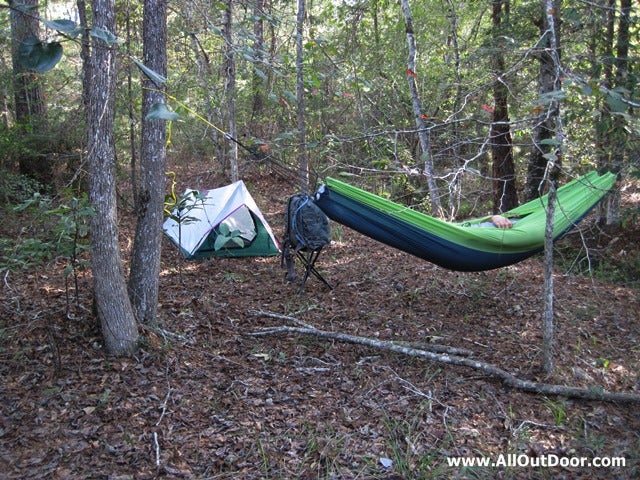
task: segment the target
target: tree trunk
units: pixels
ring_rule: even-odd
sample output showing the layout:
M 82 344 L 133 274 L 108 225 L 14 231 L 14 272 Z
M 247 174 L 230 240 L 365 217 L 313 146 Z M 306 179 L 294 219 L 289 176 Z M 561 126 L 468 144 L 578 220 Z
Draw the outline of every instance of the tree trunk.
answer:
M 10 12 L 12 44 L 12 61 L 14 84 L 15 118 L 18 128 L 22 129 L 23 135 L 28 135 L 33 132 L 42 135 L 47 124 L 46 119 L 46 107 L 44 91 L 44 86 L 37 73 L 28 70 L 21 65 L 19 51 L 22 44 L 30 37 L 40 38 L 38 0 L 21 0 L 19 8 L 11 8 Z M 33 178 L 46 185 L 51 181 L 51 166 L 48 161 L 40 156 L 26 152 L 18 158 L 20 172 Z
M 136 206 L 137 224 L 132 256 L 129 283 L 129 294 L 134 312 L 138 321 L 155 326 L 158 298 L 163 216 L 166 158 L 166 121 L 158 119 L 146 119 L 147 114 L 156 103 L 164 103 L 164 86 L 155 84 L 151 79 L 144 77 L 143 84 L 142 129 L 142 142 L 140 164 L 139 190 L 136 196 L 139 202 Z M 167 29 L 166 25 L 167 7 L 167 0 L 144 0 L 143 32 L 143 63 L 155 72 L 165 77 L 167 73 Z
M 140 192 L 140 187 L 138 175 L 139 169 L 137 151 L 136 118 L 136 112 L 133 87 L 133 67 L 127 68 L 127 102 L 129 130 L 130 161 L 131 183 L 133 203 L 136 208 L 139 206 L 140 200 L 138 196 Z M 132 56 L 131 41 L 132 36 L 131 27 L 131 4 L 127 4 L 126 10 L 124 14 L 126 17 L 126 39 L 125 43 L 127 56 Z M 143 13 L 143 38 L 144 36 L 144 23 L 145 19 Z
M 549 113 L 549 119 L 555 128 L 555 135 L 553 144 L 554 150 L 544 157 L 547 162 L 546 169 L 549 188 L 546 218 L 544 269 L 544 302 L 543 323 L 542 368 L 547 375 L 551 375 L 554 371 L 555 320 L 553 269 L 553 252 L 557 181 L 561 160 L 561 154 L 564 136 L 560 114 L 559 96 L 562 72 L 558 37 L 558 20 L 560 16 L 560 4 L 553 0 L 543 0 L 542 5 L 544 9 L 543 17 L 548 37 L 549 53 L 552 61 L 554 76 L 553 75 L 554 94 L 550 96 Z
M 422 109 L 422 103 L 418 91 L 416 81 L 416 58 L 417 52 L 412 22 L 411 11 L 407 0 L 401 0 L 401 6 L 404 18 L 409 50 L 407 69 L 407 78 L 411 94 L 414 115 L 418 133 L 422 153 L 421 157 L 424 162 L 424 169 L 430 196 L 430 203 L 433 216 L 439 217 L 443 216 L 439 194 L 433 171 L 433 161 L 431 155 L 430 143 L 428 130 L 424 120 L 424 115 Z
M 296 34 L 296 62 L 297 80 L 296 84 L 297 92 L 297 123 L 299 143 L 298 158 L 299 185 L 301 192 L 308 193 L 310 180 L 309 167 L 306 145 L 305 112 L 304 85 L 303 56 L 304 21 L 306 14 L 306 5 L 305 0 L 298 0 L 297 9 Z
M 627 162 L 627 153 L 629 138 L 627 130 L 627 122 L 621 114 L 628 114 L 630 109 L 627 105 L 617 108 L 615 112 L 604 101 L 603 114 L 606 128 L 602 142 L 602 149 L 608 152 L 600 162 L 600 167 L 619 174 Z M 614 87 L 619 92 L 627 92 L 630 97 L 635 87 L 633 78 L 629 73 L 629 61 L 631 0 L 620 0 L 620 5 L 615 50 L 615 58 L 613 62 L 615 69 L 615 75 L 613 75 Z M 603 204 L 604 218 L 606 225 L 619 225 L 621 221 L 620 210 L 620 191 L 616 188 L 612 194 L 607 196 Z M 615 11 L 615 2 L 612 2 L 611 11 Z M 613 18 L 609 27 L 613 30 Z M 613 42 L 613 36 L 609 39 Z
M 518 199 L 515 178 L 515 170 L 512 141 L 508 111 L 508 89 L 502 78 L 505 72 L 505 62 L 501 43 L 503 38 L 501 28 L 503 17 L 509 15 L 509 5 L 508 0 L 492 0 L 493 9 L 492 16 L 493 23 L 494 53 L 492 58 L 494 81 L 493 89 L 494 97 L 494 105 L 493 120 L 490 131 L 493 172 L 493 213 L 498 213 L 510 210 L 518 205 Z
M 76 5 L 77 5 L 80 28 L 82 28 L 80 57 L 82 61 L 82 99 L 85 110 L 87 110 L 89 106 L 89 83 L 91 76 L 90 39 L 87 18 L 86 4 L 84 0 L 77 0 Z
M 227 97 L 228 133 L 232 139 L 237 139 L 236 114 L 235 108 L 236 84 L 236 70 L 232 32 L 233 22 L 233 4 L 232 0 L 228 0 L 227 5 L 224 11 L 224 37 L 226 45 L 225 50 L 225 93 Z M 231 175 L 232 182 L 239 181 L 238 158 L 238 146 L 235 141 L 231 141 L 229 154 Z
M 251 130 L 255 137 L 262 137 L 265 133 L 263 130 L 263 112 L 265 104 L 265 90 L 264 86 L 265 80 L 258 74 L 257 70 L 264 71 L 265 52 L 264 39 L 264 11 L 267 0 L 255 0 L 254 7 L 254 27 L 253 31 L 254 37 L 254 72 L 252 76 L 252 90 L 253 96 L 251 122 Z
M 539 197 L 543 192 L 545 183 L 544 181 L 548 162 L 547 157 L 554 149 L 554 144 L 555 120 L 558 116 L 554 109 L 553 105 L 557 106 L 557 102 L 553 102 L 553 92 L 558 92 L 560 79 L 556 71 L 556 66 L 553 55 L 559 55 L 558 51 L 553 54 L 551 44 L 551 37 L 557 33 L 551 34 L 548 30 L 548 23 L 546 19 L 542 19 L 539 24 L 539 28 L 541 36 L 540 47 L 537 53 L 540 65 L 539 76 L 539 98 L 540 103 L 537 107 L 538 117 L 533 133 L 533 148 L 529 162 L 525 190 L 525 198 L 529 200 Z M 555 20 L 558 15 L 559 4 L 555 2 L 550 2 L 554 8 L 551 15 Z
M 602 72 L 601 84 L 604 89 L 609 90 L 613 89 L 613 46 L 615 34 L 615 6 L 616 0 L 607 0 L 607 7 L 605 11 L 605 22 L 603 44 L 601 55 L 594 51 L 595 56 L 601 56 L 601 58 L 596 58 L 594 62 L 594 77 L 600 68 Z M 602 97 L 600 108 L 595 123 L 595 142 L 598 168 L 605 169 L 609 167 L 610 161 L 610 132 L 612 120 L 608 103 Z M 601 25 L 598 23 L 595 35 L 600 32 Z
M 451 30 L 448 43 L 451 47 L 454 63 L 455 92 L 452 109 L 453 113 L 451 120 L 452 156 L 456 171 L 452 179 L 449 184 L 449 191 L 448 212 L 450 220 L 454 220 L 460 207 L 462 196 L 462 183 L 464 172 L 464 163 L 461 159 L 461 148 L 464 142 L 461 139 L 461 128 L 458 120 L 460 116 L 461 105 L 463 104 L 464 98 L 462 91 L 463 80 L 460 68 L 460 48 L 458 40 L 459 22 L 458 14 L 456 11 L 456 3 L 451 0 L 447 0 L 448 17 L 451 24 Z
M 136 350 L 138 338 L 137 326 L 127 292 L 118 242 L 116 191 L 116 163 L 114 139 L 114 115 L 116 80 L 115 46 L 94 36 L 91 55 L 91 76 L 89 80 L 89 106 L 87 114 L 89 186 L 89 199 L 95 211 L 91 224 L 92 252 L 91 262 L 94 284 L 94 299 L 107 351 L 115 355 L 130 355 Z M 115 33 L 114 0 L 92 0 L 93 27 Z

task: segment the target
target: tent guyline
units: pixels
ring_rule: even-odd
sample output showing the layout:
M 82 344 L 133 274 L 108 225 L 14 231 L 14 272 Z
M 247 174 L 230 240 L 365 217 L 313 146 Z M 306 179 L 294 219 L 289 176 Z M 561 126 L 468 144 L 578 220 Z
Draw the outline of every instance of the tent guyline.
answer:
M 329 218 L 383 243 L 411 254 L 447 269 L 459 271 L 480 271 L 499 268 L 517 263 L 544 250 L 547 195 L 529 202 L 503 214 L 516 222 L 510 230 L 484 226 L 485 217 L 461 223 L 450 223 L 431 217 L 332 178 L 327 178 L 316 194 L 315 202 Z M 554 223 L 554 239 L 558 239 L 567 233 L 595 207 L 615 184 L 616 175 L 612 173 L 599 174 L 595 171 L 574 180 L 559 188 L 557 194 L 557 205 Z
M 286 165 L 282 162 L 276 159 L 271 155 L 266 155 L 265 152 L 261 152 L 257 147 L 248 145 L 244 143 L 219 127 L 179 100 L 165 91 L 149 89 L 164 95 L 170 100 L 184 109 L 192 115 L 198 120 L 219 133 L 227 140 L 236 144 L 248 153 L 258 162 L 269 162 L 277 173 L 292 180 L 297 178 L 297 172 L 292 168 Z M 151 118 L 161 119 L 171 121 L 178 119 L 179 117 L 177 113 L 170 111 L 162 103 L 162 106 L 156 106 L 156 111 Z

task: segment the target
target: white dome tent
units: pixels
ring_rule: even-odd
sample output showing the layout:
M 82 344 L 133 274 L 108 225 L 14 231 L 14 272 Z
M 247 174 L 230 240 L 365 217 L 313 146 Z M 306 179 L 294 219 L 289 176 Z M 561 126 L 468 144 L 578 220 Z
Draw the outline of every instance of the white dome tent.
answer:
M 163 225 L 163 231 L 179 248 L 185 258 L 194 259 L 216 256 L 228 257 L 269 256 L 279 255 L 279 247 L 271 229 L 243 182 L 239 181 L 226 186 L 209 190 L 199 190 L 187 189 L 182 196 L 177 207 Z

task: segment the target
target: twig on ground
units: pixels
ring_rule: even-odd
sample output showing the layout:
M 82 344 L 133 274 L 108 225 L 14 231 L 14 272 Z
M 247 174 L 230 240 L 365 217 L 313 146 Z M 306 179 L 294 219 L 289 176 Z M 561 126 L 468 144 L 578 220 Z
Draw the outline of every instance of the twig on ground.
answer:
M 342 342 L 362 345 L 374 348 L 446 364 L 460 366 L 482 371 L 492 377 L 500 379 L 507 386 L 523 391 L 544 395 L 561 396 L 569 398 L 627 403 L 640 403 L 640 395 L 631 393 L 615 392 L 608 392 L 601 388 L 584 388 L 538 382 L 521 379 L 501 368 L 488 363 L 445 353 L 437 353 L 404 346 L 394 342 L 374 339 L 336 332 L 322 330 L 307 326 L 303 327 L 279 326 L 280 327 L 265 328 L 260 331 L 250 333 L 251 336 L 261 336 L 281 334 L 291 334 L 308 335 Z M 274 319 L 276 314 L 267 314 Z M 288 320 L 291 317 L 280 316 Z
M 154 447 L 156 459 L 156 466 L 159 467 L 160 465 L 160 447 L 159 445 L 157 432 L 153 432 L 154 442 Z
M 254 310 L 249 312 L 256 316 L 261 316 L 283 320 L 291 322 L 301 327 L 311 329 L 316 328 L 311 325 L 305 323 L 298 319 L 297 318 L 272 312 L 261 310 Z
M 158 427 L 162 420 L 165 415 L 168 401 L 170 397 L 171 393 L 172 390 L 170 385 L 168 385 L 167 392 L 161 406 L 161 414 L 158 420 L 155 425 Z
M 463 356 L 471 356 L 475 353 L 470 350 L 461 348 L 453 347 L 445 345 L 428 344 L 420 342 L 393 342 L 406 347 L 419 349 L 439 353 L 443 353 L 456 355 Z

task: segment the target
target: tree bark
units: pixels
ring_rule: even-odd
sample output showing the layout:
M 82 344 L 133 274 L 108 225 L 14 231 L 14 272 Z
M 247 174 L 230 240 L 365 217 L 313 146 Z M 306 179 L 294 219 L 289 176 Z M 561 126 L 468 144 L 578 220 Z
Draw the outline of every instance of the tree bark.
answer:
M 306 14 L 306 4 L 305 0 L 298 0 L 297 7 L 296 36 L 296 66 L 297 76 L 296 87 L 297 109 L 298 147 L 298 162 L 299 184 L 300 191 L 308 194 L 310 179 L 309 164 L 306 145 L 305 110 L 304 85 L 304 53 L 303 49 L 304 29 L 304 22 Z
M 561 70 L 557 20 L 560 18 L 560 4 L 553 0 L 542 0 L 544 11 L 543 18 L 549 40 L 549 54 L 552 60 L 554 93 L 550 98 L 549 111 L 549 118 L 555 129 L 555 135 L 553 144 L 554 150 L 545 155 L 547 182 L 549 186 L 546 219 L 545 237 L 544 280 L 544 300 L 543 323 L 542 368 L 549 376 L 554 372 L 555 320 L 553 262 L 554 231 L 556 202 L 557 179 L 561 162 L 561 153 L 564 140 L 564 135 L 560 113 L 560 105 L 558 96 L 561 86 L 562 68 Z
M 155 325 L 158 300 L 165 184 L 166 156 L 166 121 L 158 119 L 147 119 L 146 116 L 155 104 L 164 103 L 164 86 L 155 84 L 151 79 L 144 77 L 143 82 L 142 127 L 142 141 L 140 163 L 139 190 L 136 196 L 138 203 L 136 207 L 137 223 L 131 262 L 129 285 L 129 295 L 137 320 L 146 324 Z M 167 0 L 144 0 L 143 32 L 143 63 L 153 71 L 165 77 L 167 73 L 167 28 L 166 24 L 167 8 Z
M 605 154 L 601 156 L 600 167 L 619 174 L 627 162 L 629 136 L 627 129 L 627 121 L 619 113 L 630 113 L 628 107 L 622 111 L 616 111 L 615 116 L 605 101 L 603 111 L 604 124 L 606 128 L 601 145 Z M 635 88 L 635 83 L 629 71 L 629 55 L 631 19 L 631 0 L 620 0 L 620 8 L 618 16 L 618 25 L 615 48 L 615 57 L 613 61 L 615 68 L 615 75 L 609 74 L 615 84 L 614 88 L 631 96 Z M 610 225 L 620 225 L 621 221 L 620 208 L 620 189 L 615 189 L 612 194 L 607 196 L 603 205 L 605 224 Z M 615 11 L 615 1 L 611 2 L 611 12 Z M 613 17 L 609 28 L 613 30 Z M 613 41 L 613 35 L 610 40 Z
M 20 0 L 21 8 L 11 8 L 10 12 L 12 45 L 11 53 L 12 58 L 15 110 L 15 121 L 25 136 L 33 132 L 41 134 L 46 127 L 46 104 L 43 84 L 38 74 L 25 68 L 20 62 L 20 46 L 30 37 L 40 38 L 38 0 Z M 45 185 L 50 183 L 52 170 L 47 158 L 43 161 L 41 156 L 36 155 L 26 152 L 18 158 L 20 172 L 33 178 Z
M 118 242 L 116 191 L 116 160 L 114 138 L 114 124 L 116 69 L 114 46 L 94 36 L 91 55 L 91 76 L 89 82 L 89 106 L 87 114 L 89 186 L 89 199 L 96 213 L 91 222 L 92 268 L 94 287 L 94 300 L 104 339 L 106 350 L 113 355 L 130 355 L 136 350 L 138 338 L 137 326 L 127 292 Z M 92 0 L 93 27 L 115 33 L 115 15 L 114 0 Z
M 265 91 L 263 78 L 257 74 L 256 69 L 263 70 L 265 57 L 264 26 L 264 21 L 263 17 L 265 13 L 266 0 L 255 0 L 253 12 L 255 18 L 253 31 L 254 37 L 254 72 L 252 76 L 252 90 L 253 96 L 251 122 L 251 129 L 254 136 L 261 137 L 264 135 L 263 126 L 263 113 L 265 105 Z
M 76 5 L 78 10 L 79 24 L 83 31 L 81 37 L 81 46 L 80 57 L 82 61 L 82 97 L 83 105 L 86 111 L 89 106 L 89 82 L 91 78 L 91 56 L 89 29 L 87 19 L 86 2 L 83 0 L 77 0 Z
M 549 2 L 552 7 L 549 14 L 544 11 L 539 24 L 541 39 L 537 54 L 539 59 L 539 94 L 538 117 L 533 133 L 533 149 L 528 164 L 527 178 L 525 188 L 525 196 L 527 200 L 535 199 L 544 193 L 545 179 L 547 168 L 547 155 L 554 150 L 552 141 L 556 130 L 554 121 L 558 116 L 554 109 L 558 102 L 551 102 L 553 93 L 559 91 L 560 79 L 556 71 L 556 64 L 554 60 L 554 55 L 559 55 L 559 52 L 553 53 L 552 36 L 557 40 L 558 32 L 550 32 L 547 17 L 551 17 L 555 24 L 558 17 L 560 5 L 557 1 Z M 546 8 L 546 1 L 542 0 L 542 9 Z
M 462 183 L 464 172 L 464 163 L 461 159 L 463 141 L 461 141 L 461 128 L 458 120 L 460 116 L 461 105 L 463 104 L 464 96 L 462 90 L 463 80 L 460 68 L 461 60 L 460 48 L 458 39 L 460 19 L 456 10 L 456 3 L 452 0 L 447 0 L 448 17 L 451 24 L 451 31 L 449 37 L 449 41 L 454 61 L 455 92 L 452 109 L 453 112 L 451 125 L 452 151 L 453 160 L 456 167 L 456 172 L 449 184 L 448 216 L 451 221 L 455 219 L 460 208 L 462 197 Z
M 407 66 L 407 79 L 411 94 L 414 117 L 418 132 L 418 136 L 422 153 L 421 157 L 424 162 L 424 171 L 430 196 L 430 204 L 433 216 L 442 217 L 443 215 L 437 184 L 435 180 L 428 129 L 425 123 L 421 100 L 416 83 L 416 59 L 417 51 L 414 34 L 411 11 L 409 5 L 408 0 L 401 0 L 401 7 L 404 18 L 409 52 Z
M 233 23 L 233 4 L 232 0 L 228 0 L 224 13 L 224 23 L 225 55 L 224 67 L 225 75 L 225 93 L 227 98 L 228 132 L 232 139 L 237 139 L 236 112 L 235 106 L 236 86 L 236 69 L 232 31 Z M 239 180 L 238 159 L 238 146 L 235 141 L 231 141 L 229 153 L 231 176 L 232 183 Z
M 518 198 L 515 177 L 515 167 L 513 155 L 513 148 L 508 109 L 508 89 L 503 78 L 505 71 L 505 62 L 502 50 L 502 35 L 501 28 L 503 17 L 509 15 L 509 5 L 508 0 L 492 0 L 493 9 L 492 16 L 493 26 L 494 54 L 492 58 L 494 81 L 493 89 L 494 97 L 494 105 L 493 120 L 490 131 L 493 172 L 493 213 L 501 213 L 515 208 L 518 204 Z
M 613 48 L 615 33 L 615 8 L 616 0 L 607 0 L 607 7 L 605 11 L 605 16 L 604 37 L 602 40 L 602 50 L 601 55 L 594 51 L 595 56 L 599 56 L 602 58 L 594 58 L 594 77 L 597 71 L 601 68 L 602 72 L 601 84 L 604 89 L 609 90 L 613 88 L 614 81 L 613 68 Z M 612 119 L 610 110 L 607 102 L 602 98 L 597 118 L 595 120 L 595 143 L 598 166 L 599 170 L 609 168 L 610 160 L 610 132 Z M 602 26 L 598 23 L 594 38 Z

